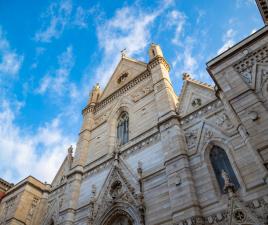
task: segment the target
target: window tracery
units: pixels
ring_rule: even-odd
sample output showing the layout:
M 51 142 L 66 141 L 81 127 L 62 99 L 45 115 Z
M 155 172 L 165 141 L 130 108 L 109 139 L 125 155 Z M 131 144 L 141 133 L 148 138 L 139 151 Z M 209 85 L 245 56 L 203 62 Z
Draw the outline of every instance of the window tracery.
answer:
M 119 145 L 123 145 L 127 143 L 129 139 L 129 117 L 127 112 L 123 112 L 120 116 L 118 120 L 117 131 L 117 135 L 118 143 Z

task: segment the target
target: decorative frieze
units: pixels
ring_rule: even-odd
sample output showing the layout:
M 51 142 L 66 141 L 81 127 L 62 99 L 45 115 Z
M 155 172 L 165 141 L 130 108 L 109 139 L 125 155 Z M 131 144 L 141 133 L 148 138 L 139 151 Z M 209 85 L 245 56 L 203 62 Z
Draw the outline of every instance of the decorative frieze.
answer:
M 234 69 L 240 74 L 244 81 L 250 85 L 252 84 L 252 74 L 253 66 L 258 63 L 263 63 L 268 62 L 268 48 L 267 46 L 263 46 L 263 47 L 245 56 L 244 58 L 234 65 Z
M 122 152 L 121 156 L 124 158 L 126 158 L 128 155 L 141 150 L 145 148 L 146 147 L 148 147 L 158 142 L 159 142 L 160 138 L 160 134 L 158 133 L 155 134 L 141 141 L 129 148 Z
M 120 154 L 120 155 L 123 159 L 127 157 L 128 155 L 141 150 L 154 144 L 160 141 L 160 135 L 161 134 L 157 133 L 144 139 L 131 146 L 132 147 L 123 150 Z M 98 173 L 102 171 L 106 168 L 110 166 L 111 166 L 112 160 L 113 159 L 110 159 L 98 165 L 91 169 L 90 169 L 84 173 L 83 179 L 85 179 L 89 176 L 94 175 L 92 174 Z M 133 141 L 135 141 L 134 139 Z
M 235 197 L 235 201 L 233 204 L 229 204 L 227 209 L 208 216 L 196 216 L 174 223 L 174 225 L 224 225 L 229 224 L 230 220 L 230 216 L 232 216 L 232 221 L 236 224 L 249 224 L 256 225 L 267 224 L 268 208 L 268 196 L 264 196 L 263 198 L 258 199 L 245 203 Z M 229 210 L 231 206 L 234 210 Z
M 84 173 L 83 178 L 84 179 L 85 179 L 90 176 L 91 176 L 96 173 L 98 173 L 102 171 L 106 168 L 110 166 L 112 164 L 112 160 L 111 159 L 107 160 L 107 161 L 100 164 L 91 169 L 90 169 Z
M 120 96 L 135 86 L 142 81 L 150 77 L 150 73 L 147 69 L 146 71 L 142 73 L 132 80 L 130 81 L 119 89 L 109 96 L 100 102 L 96 104 L 95 108 L 95 112 L 99 111 L 100 110 Z M 87 109 L 86 107 L 83 111 Z
M 198 120 L 203 117 L 207 116 L 212 113 L 218 110 L 222 107 L 222 102 L 219 100 L 215 100 L 210 103 L 204 106 L 198 110 L 186 116 L 181 118 L 180 123 L 180 124 L 184 126 Z
M 153 58 L 153 61 L 152 59 L 148 65 L 148 68 L 151 70 L 152 69 L 156 66 L 160 64 L 163 64 L 167 70 L 168 71 L 170 71 L 170 69 L 169 65 L 166 60 L 162 57 L 160 56 L 156 56 L 158 57 Z

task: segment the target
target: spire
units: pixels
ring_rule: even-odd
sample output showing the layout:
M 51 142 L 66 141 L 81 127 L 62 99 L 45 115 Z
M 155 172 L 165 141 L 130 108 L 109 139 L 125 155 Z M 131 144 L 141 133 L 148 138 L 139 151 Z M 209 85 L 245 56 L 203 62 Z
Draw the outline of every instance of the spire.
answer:
M 96 103 L 101 93 L 100 87 L 98 82 L 93 88 L 90 95 L 89 104 Z
M 268 0 L 256 0 L 256 3 L 258 7 L 262 17 L 265 24 L 266 26 L 268 23 Z
M 149 49 L 149 55 L 150 61 L 156 57 L 158 56 L 163 57 L 163 54 L 160 46 L 156 44 L 152 43 Z

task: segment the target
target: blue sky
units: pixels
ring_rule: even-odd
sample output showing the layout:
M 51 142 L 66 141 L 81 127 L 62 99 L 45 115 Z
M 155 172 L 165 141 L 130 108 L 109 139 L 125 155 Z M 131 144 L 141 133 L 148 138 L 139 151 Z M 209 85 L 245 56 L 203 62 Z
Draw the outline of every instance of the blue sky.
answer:
M 110 1 L 106 0 L 98 1 L 79 0 L 43 1 L 18 0 L 8 1 L 0 0 L 0 177 L 15 183 L 30 174 L 43 181 L 51 182 L 67 152 L 67 148 L 71 144 L 75 146 L 82 120 L 81 111 L 86 104 L 89 92 L 94 84 L 98 81 L 104 87 L 120 58 L 120 50 L 127 48 L 127 55 L 143 61 L 148 62 L 148 48 L 151 42 L 160 44 L 167 60 L 171 66 L 170 75 L 175 89 L 178 94 L 182 84 L 181 73 L 188 72 L 197 79 L 212 83 L 205 69 L 206 62 L 231 46 L 262 27 L 263 23 L 254 0 L 243 0 L 207 1 L 203 0 L 121 1 Z

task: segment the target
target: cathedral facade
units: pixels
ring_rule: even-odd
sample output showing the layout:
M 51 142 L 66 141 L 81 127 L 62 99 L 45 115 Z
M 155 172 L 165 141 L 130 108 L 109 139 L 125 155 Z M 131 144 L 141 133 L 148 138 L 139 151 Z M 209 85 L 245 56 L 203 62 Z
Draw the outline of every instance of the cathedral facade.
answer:
M 216 85 L 214 87 L 194 79 L 186 72 L 183 76 L 183 86 L 179 97 L 174 91 L 169 75 L 169 65 L 165 58 L 159 45 L 152 44 L 149 49 L 149 62 L 145 63 L 128 57 L 123 54 L 105 89 L 101 90 L 98 84 L 93 88 L 87 106 L 82 110 L 83 120 L 74 156 L 71 146 L 52 184 L 43 183 L 30 176 L 15 185 L 1 181 L 5 194 L 0 201 L 0 225 L 183 225 L 268 225 L 268 25 L 264 27 L 207 63 L 207 70 Z M 261 0 L 257 3 L 266 25 L 268 19 L 268 0 Z

